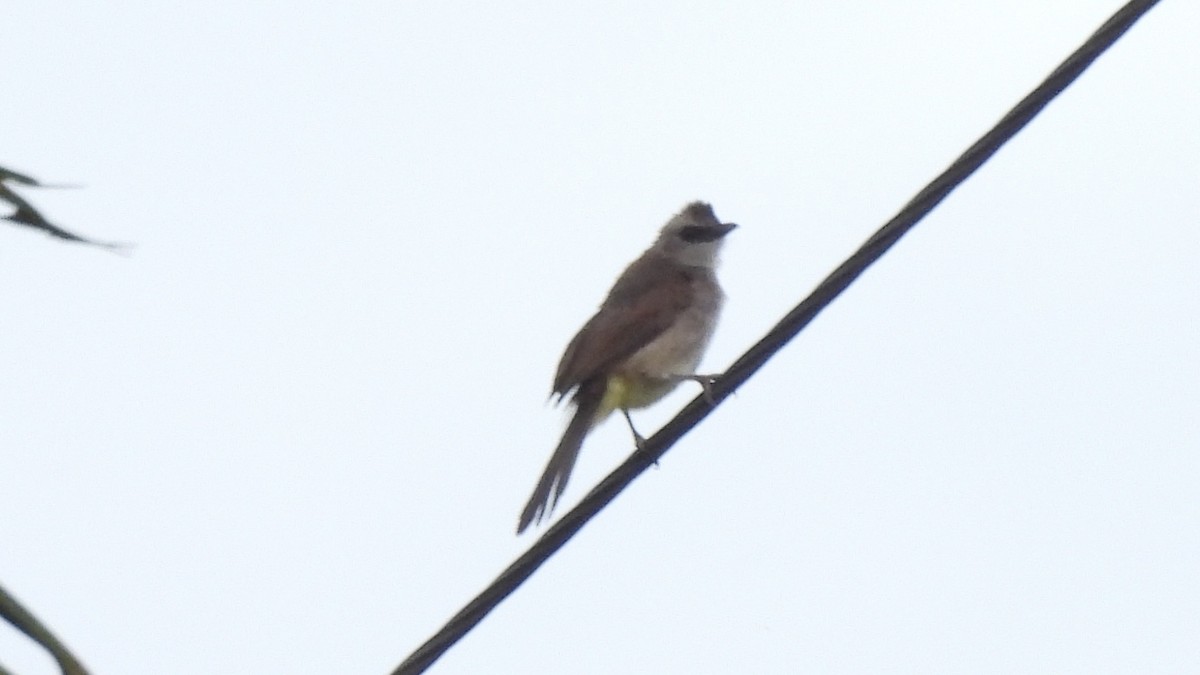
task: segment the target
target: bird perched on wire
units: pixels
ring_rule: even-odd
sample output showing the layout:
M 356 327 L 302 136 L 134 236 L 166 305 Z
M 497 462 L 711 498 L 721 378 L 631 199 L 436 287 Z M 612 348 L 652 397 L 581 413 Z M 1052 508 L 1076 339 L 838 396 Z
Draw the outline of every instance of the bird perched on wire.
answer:
M 696 380 L 706 387 L 712 378 L 694 374 L 714 331 L 724 296 L 714 273 L 723 239 L 737 225 L 720 221 L 709 204 L 697 201 L 689 204 L 665 224 L 654 244 L 622 272 L 597 312 L 569 343 L 560 361 L 551 392 L 560 399 L 569 396 L 575 412 L 520 517 L 517 532 L 548 516 L 564 490 L 586 434 L 617 409 L 625 416 L 639 449 L 644 441 L 633 426 L 628 410 L 649 406 L 669 394 L 682 380 Z
M 38 229 L 60 239 L 88 244 L 119 252 L 124 252 L 131 248 L 130 244 L 119 242 L 109 242 L 96 240 L 80 236 L 59 227 L 49 221 L 27 201 L 11 189 L 7 183 L 11 182 L 30 187 L 51 188 L 76 187 L 71 185 L 53 184 L 45 184 L 27 175 L 0 167 L 0 199 L 7 202 L 17 209 L 13 212 L 0 218 L 8 221 Z

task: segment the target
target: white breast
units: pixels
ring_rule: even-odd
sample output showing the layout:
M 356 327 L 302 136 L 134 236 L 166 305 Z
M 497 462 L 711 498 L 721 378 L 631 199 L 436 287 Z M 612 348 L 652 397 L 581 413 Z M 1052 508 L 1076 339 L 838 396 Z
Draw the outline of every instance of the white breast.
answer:
M 694 374 L 713 335 L 723 301 L 723 294 L 714 281 L 706 279 L 699 283 L 693 306 L 682 312 L 673 325 L 652 341 L 631 356 L 619 370 L 626 373 L 637 374 L 654 378 L 667 378 Z

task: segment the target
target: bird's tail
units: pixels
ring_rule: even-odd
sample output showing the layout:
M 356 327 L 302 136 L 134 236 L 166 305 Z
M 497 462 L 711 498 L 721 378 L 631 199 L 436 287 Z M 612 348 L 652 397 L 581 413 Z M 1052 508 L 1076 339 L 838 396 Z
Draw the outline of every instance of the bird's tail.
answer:
M 597 378 L 581 385 L 573 397 L 576 410 L 520 517 L 517 531 L 520 535 L 531 523 L 540 521 L 549 515 L 565 489 L 585 436 L 594 424 L 607 388 L 604 378 Z

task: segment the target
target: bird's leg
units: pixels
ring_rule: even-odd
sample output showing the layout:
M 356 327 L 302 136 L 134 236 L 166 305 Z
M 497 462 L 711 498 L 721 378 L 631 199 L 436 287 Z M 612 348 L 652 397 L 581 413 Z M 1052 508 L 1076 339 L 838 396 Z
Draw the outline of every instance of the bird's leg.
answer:
M 621 410 L 625 418 L 634 437 L 636 447 L 638 452 L 644 451 L 644 449 L 646 439 L 638 432 L 634 426 L 630 415 L 628 409 L 622 408 Z M 656 468 L 658 467 L 658 462 L 656 459 L 653 463 Z
M 630 415 L 628 409 L 622 407 L 621 411 L 627 421 L 631 432 L 634 438 L 636 448 L 640 451 L 643 450 L 646 440 L 636 429 L 633 423 Z

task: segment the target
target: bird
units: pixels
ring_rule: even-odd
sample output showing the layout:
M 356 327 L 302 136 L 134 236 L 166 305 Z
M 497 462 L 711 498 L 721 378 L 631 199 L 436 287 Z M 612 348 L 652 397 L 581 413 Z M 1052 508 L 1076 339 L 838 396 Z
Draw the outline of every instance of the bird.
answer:
M 534 523 L 548 517 L 564 491 L 586 434 L 615 411 L 621 410 L 640 450 L 644 440 L 634 426 L 629 410 L 647 407 L 664 397 L 684 380 L 695 380 L 706 388 L 713 378 L 695 373 L 716 326 L 725 296 L 714 275 L 724 238 L 738 225 L 720 222 L 709 203 L 694 200 L 668 220 L 651 246 L 622 272 L 598 309 L 571 340 L 562 355 L 552 385 L 551 397 L 557 404 L 567 397 L 574 410 L 565 430 L 518 521 L 518 536 Z
M 132 246 L 128 243 L 100 241 L 80 236 L 54 225 L 26 200 L 11 189 L 5 182 L 9 181 L 28 186 L 48 188 L 53 187 L 73 187 L 66 185 L 54 185 L 42 183 L 31 177 L 0 166 L 0 200 L 6 201 L 17 209 L 13 212 L 0 218 L 19 224 L 39 229 L 53 236 L 64 240 L 84 243 L 119 252 L 126 252 Z

